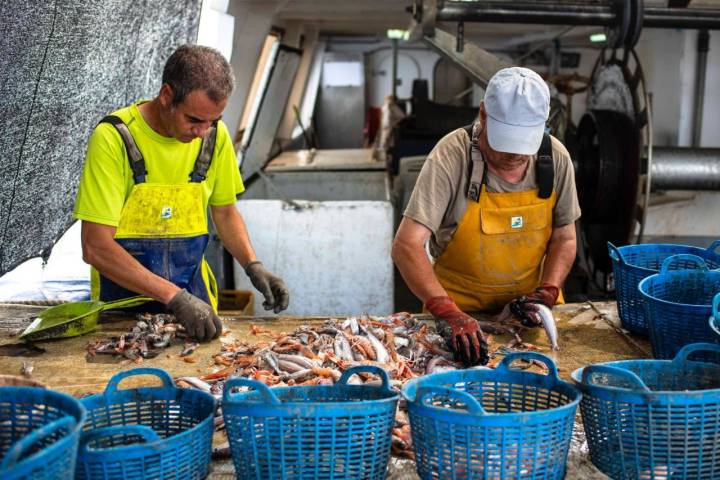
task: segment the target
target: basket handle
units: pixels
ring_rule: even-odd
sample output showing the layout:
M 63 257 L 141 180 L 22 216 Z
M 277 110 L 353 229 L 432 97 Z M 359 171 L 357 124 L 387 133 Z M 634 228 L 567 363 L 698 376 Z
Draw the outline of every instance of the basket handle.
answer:
M 709 270 L 704 260 L 700 257 L 695 255 L 689 254 L 679 254 L 668 257 L 664 260 L 661 267 L 660 273 L 665 274 L 670 268 L 673 262 L 680 260 L 689 261 L 695 263 L 700 270 L 707 271 Z
M 387 372 L 383 368 L 372 365 L 357 365 L 359 366 L 354 366 L 344 371 L 336 384 L 337 385 L 345 386 L 350 378 L 355 374 L 364 372 L 375 374 L 381 378 L 382 382 L 382 387 L 387 390 L 390 390 L 389 384 L 390 380 Z
M 121 435 L 136 435 L 142 437 L 146 444 L 160 439 L 159 435 L 150 427 L 142 425 L 118 425 L 93 429 L 83 433 L 80 439 L 78 453 L 82 455 L 87 454 L 89 449 L 88 444 L 93 441 L 107 437 L 111 437 Z M 93 451 L 99 451 L 105 449 L 99 448 L 93 448 Z
M 0 466 L 0 472 L 5 471 L 15 465 L 25 452 L 38 442 L 62 429 L 73 430 L 76 425 L 76 421 L 74 417 L 67 415 L 34 430 L 12 445 L 5 455 Z
M 416 401 L 423 405 L 427 405 L 425 402 L 429 396 L 434 395 L 444 396 L 456 400 L 463 402 L 467 407 L 469 413 L 477 415 L 483 415 L 487 413 L 480 403 L 471 395 L 466 392 L 452 388 L 441 386 L 435 386 L 431 385 L 418 387 L 416 395 Z
M 608 241 L 607 243 L 609 256 L 616 261 L 623 265 L 626 263 L 619 249 L 613 243 Z
M 225 382 L 223 389 L 223 403 L 227 401 L 232 401 L 232 389 L 243 386 L 253 389 L 258 391 L 266 401 L 274 405 L 280 405 L 281 403 L 280 399 L 273 393 L 269 387 L 260 381 L 244 378 L 233 378 Z
M 495 369 L 499 371 L 505 371 L 512 370 L 511 366 L 513 362 L 520 359 L 527 360 L 537 360 L 544 364 L 548 370 L 548 376 L 559 381 L 559 377 L 557 367 L 553 360 L 542 354 L 535 352 L 512 352 L 504 357 L 500 363 Z
M 708 343 L 693 343 L 685 346 L 678 352 L 673 360 L 673 362 L 683 363 L 688 361 L 688 357 L 693 353 L 701 351 L 716 353 L 720 356 L 720 345 Z
M 612 375 L 627 381 L 634 385 L 637 388 L 647 392 L 651 391 L 639 376 L 631 371 L 608 365 L 591 365 L 584 368 L 582 372 L 582 376 L 581 380 L 584 385 L 592 385 L 591 378 L 592 374 L 605 374 Z
M 708 252 L 711 253 L 720 253 L 720 251 L 717 250 L 720 249 L 720 239 L 717 240 L 715 240 L 707 249 Z
M 120 372 L 114 375 L 109 381 L 105 389 L 105 394 L 112 394 L 117 392 L 119 384 L 123 379 L 134 376 L 143 375 L 150 375 L 158 377 L 162 382 L 164 388 L 176 388 L 175 384 L 171 376 L 163 369 L 147 367 L 142 367 Z

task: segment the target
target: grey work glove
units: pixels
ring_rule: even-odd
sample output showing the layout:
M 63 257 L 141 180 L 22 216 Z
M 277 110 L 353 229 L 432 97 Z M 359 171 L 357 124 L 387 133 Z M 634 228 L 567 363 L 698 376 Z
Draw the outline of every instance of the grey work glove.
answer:
M 270 272 L 258 260 L 250 263 L 245 267 L 245 271 L 254 287 L 263 295 L 265 300 L 263 303 L 265 310 L 273 310 L 276 314 L 288 308 L 289 299 L 289 292 L 283 280 Z
M 167 305 L 168 309 L 173 312 L 176 318 L 177 322 L 184 326 L 188 335 L 202 342 L 217 338 L 222 332 L 222 325 L 220 319 L 211 306 L 202 300 L 183 289 L 175 295 Z

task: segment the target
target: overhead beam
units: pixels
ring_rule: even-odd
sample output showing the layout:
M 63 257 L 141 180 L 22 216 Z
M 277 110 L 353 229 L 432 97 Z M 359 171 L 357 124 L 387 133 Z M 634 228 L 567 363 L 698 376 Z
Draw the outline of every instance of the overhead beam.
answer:
M 466 42 L 461 52 L 456 51 L 457 41 L 455 36 L 439 29 L 435 29 L 434 37 L 424 36 L 423 41 L 442 56 L 452 62 L 456 67 L 462 71 L 483 88 L 486 88 L 488 82 L 493 75 L 502 68 L 513 66 L 503 61 L 494 55 L 483 49 L 471 42 Z
M 435 15 L 436 21 L 502 23 L 574 25 L 601 26 L 609 27 L 617 24 L 617 13 L 610 4 L 549 3 L 531 2 L 524 0 L 517 1 L 495 1 L 473 2 L 451 1 L 444 2 Z M 644 7 L 642 28 L 665 28 L 720 29 L 720 9 Z

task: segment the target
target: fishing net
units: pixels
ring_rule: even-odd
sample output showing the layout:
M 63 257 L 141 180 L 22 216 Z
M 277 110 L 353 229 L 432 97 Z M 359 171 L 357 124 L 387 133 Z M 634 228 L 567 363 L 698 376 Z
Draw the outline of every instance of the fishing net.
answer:
M 129 0 L 69 0 L 49 2 L 32 2 L 8 0 L 0 4 L 0 150 L 0 276 L 31 257 L 48 255 L 54 243 L 72 223 L 71 212 L 83 164 L 86 142 L 96 123 L 107 113 L 141 98 L 152 98 L 159 88 L 164 61 L 178 45 L 196 40 L 202 0 L 165 0 L 140 2 Z

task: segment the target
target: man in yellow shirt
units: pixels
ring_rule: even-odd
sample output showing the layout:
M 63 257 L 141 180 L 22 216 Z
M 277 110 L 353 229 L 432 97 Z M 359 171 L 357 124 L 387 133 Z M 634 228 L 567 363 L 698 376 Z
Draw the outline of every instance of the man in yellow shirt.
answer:
M 93 298 L 108 301 L 143 294 L 157 301 L 142 308 L 150 310 L 169 309 L 193 337 L 203 341 L 219 337 L 222 328 L 217 312 L 217 287 L 212 273 L 203 256 L 208 240 L 207 205 L 223 245 L 244 268 L 252 283 L 265 297 L 264 307 L 278 313 L 288 307 L 289 293 L 282 279 L 266 270 L 256 257 L 243 220 L 235 207 L 236 197 L 244 191 L 231 138 L 226 126 L 219 120 L 232 91 L 234 80 L 230 66 L 218 51 L 203 46 L 183 45 L 172 54 L 165 65 L 159 94 L 153 100 L 137 102 L 104 118 L 91 135 L 73 216 L 82 221 L 83 259 L 93 267 L 91 291 Z

